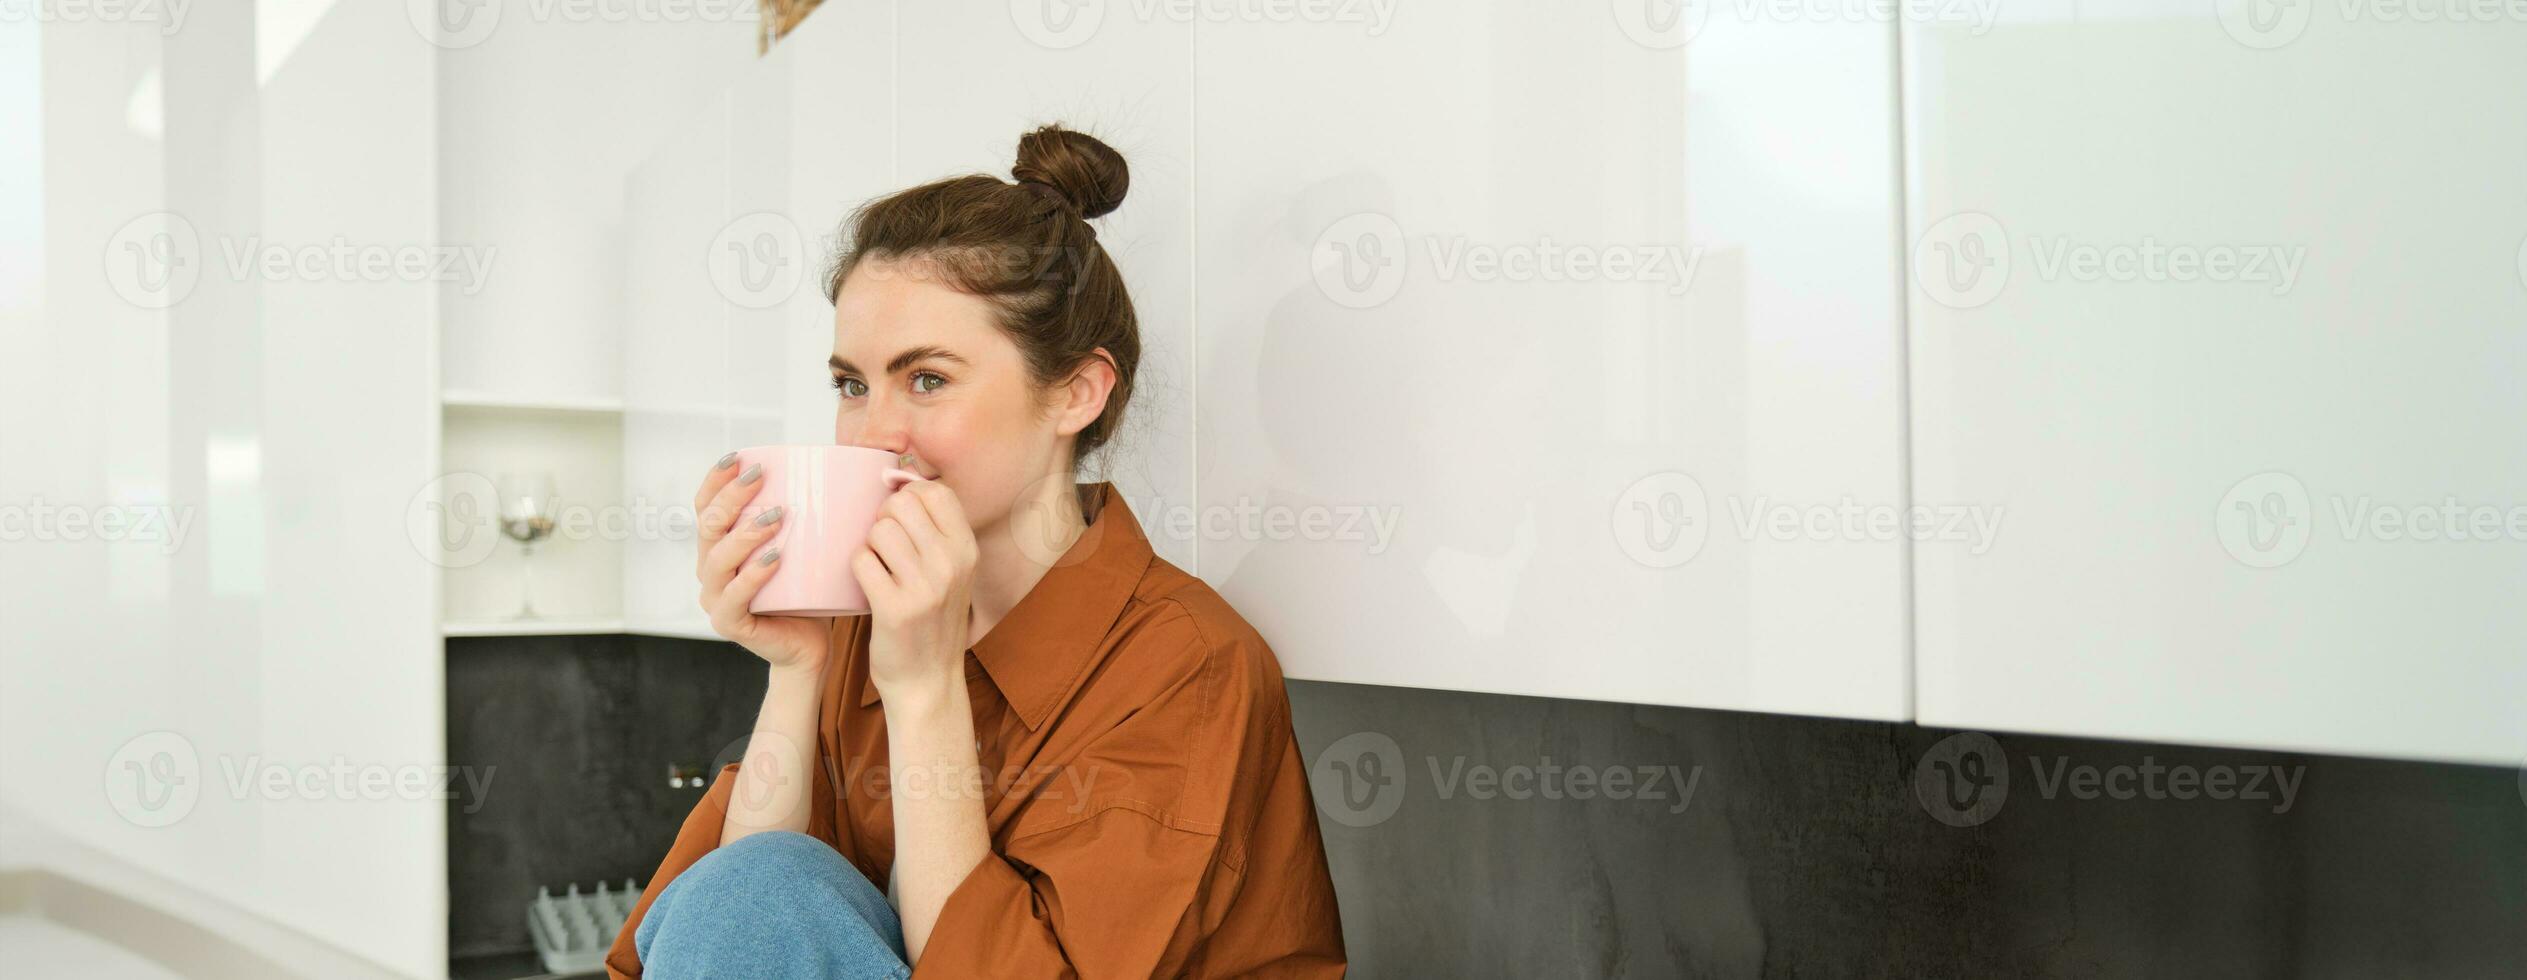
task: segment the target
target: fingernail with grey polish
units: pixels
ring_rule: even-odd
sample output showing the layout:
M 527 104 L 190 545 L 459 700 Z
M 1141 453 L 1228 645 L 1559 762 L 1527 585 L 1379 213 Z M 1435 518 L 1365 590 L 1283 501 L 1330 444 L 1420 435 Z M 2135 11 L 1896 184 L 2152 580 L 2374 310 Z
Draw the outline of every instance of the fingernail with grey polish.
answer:
M 754 523 L 758 526 L 768 526 L 779 520 L 782 515 L 783 507 L 777 505 L 763 512 L 756 518 Z
M 761 474 L 761 465 L 757 463 L 749 466 L 740 476 L 737 482 L 742 485 L 750 484 L 759 478 Z
M 717 470 L 724 469 L 731 465 L 737 460 L 738 456 L 737 452 L 732 451 L 722 457 L 713 465 L 712 470 Z
M 758 565 L 770 565 L 780 555 L 780 548 L 777 546 L 763 553 L 758 560 Z

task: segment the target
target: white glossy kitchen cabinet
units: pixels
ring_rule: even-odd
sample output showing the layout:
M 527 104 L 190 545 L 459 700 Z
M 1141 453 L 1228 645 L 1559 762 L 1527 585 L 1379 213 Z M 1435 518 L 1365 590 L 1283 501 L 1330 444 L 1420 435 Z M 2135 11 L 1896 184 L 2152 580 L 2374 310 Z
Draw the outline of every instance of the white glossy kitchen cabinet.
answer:
M 4 807 L 41 841 L 55 834 L 151 882 L 128 899 L 169 910 L 217 906 L 403 976 L 443 976 L 447 960 L 446 800 L 373 782 L 446 771 L 441 648 L 435 626 L 441 573 L 428 552 L 439 435 L 436 282 L 375 271 L 436 242 L 434 56 L 398 7 L 339 3 L 305 20 L 278 51 L 250 17 L 201 16 L 172 32 L 151 18 L 0 17 L 10 147 L 0 155 L 0 349 L 0 497 L 17 516 L 0 548 L 0 745 L 6 745 Z M 63 855 L 49 850 L 11 855 L 40 869 Z M 29 969 L 14 948 L 1 972 Z
M 624 613 L 631 631 L 710 636 L 694 579 L 693 495 L 709 463 L 732 448 L 726 380 L 729 305 L 715 286 L 709 262 L 711 248 L 729 219 L 730 100 L 723 96 L 683 126 L 625 180 L 626 251 L 628 256 L 623 425 L 624 488 L 634 516 L 647 522 L 626 540 L 624 555 Z
M 1195 27 L 1198 570 L 1268 637 L 1292 678 L 1885 719 L 1908 715 L 1903 533 L 1882 523 L 1902 516 L 1900 268 L 1892 24 L 1747 20 L 1726 6 L 1660 22 L 1639 6 L 1481 2 L 1399 11 L 1393 21 L 1204 22 Z
M 629 300 L 626 319 L 624 437 L 625 488 L 640 526 L 626 547 L 623 585 L 627 627 L 635 632 L 714 637 L 696 600 L 691 499 L 710 462 L 732 449 L 761 444 L 831 442 L 833 417 L 824 359 L 830 350 L 831 310 L 820 288 L 834 224 L 849 205 L 883 190 L 892 158 L 884 71 L 891 52 L 884 6 L 838 4 L 819 11 L 695 116 L 679 124 L 625 183 Z
M 1984 553 L 1926 548 L 1917 553 L 1918 717 L 1933 725 L 2509 764 L 2527 754 L 2527 351 L 2527 22 L 2394 18 L 2364 7 L 2224 4 L 2080 17 L 2057 5 L 2015 6 L 1994 30 L 1911 24 L 1907 44 L 1913 468 L 1917 496 L 2007 509 L 1998 544 Z

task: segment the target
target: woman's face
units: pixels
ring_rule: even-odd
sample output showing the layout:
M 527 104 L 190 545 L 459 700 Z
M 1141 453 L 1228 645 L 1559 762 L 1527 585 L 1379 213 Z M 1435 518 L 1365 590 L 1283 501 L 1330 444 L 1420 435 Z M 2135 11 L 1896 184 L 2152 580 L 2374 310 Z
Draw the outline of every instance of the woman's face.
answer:
M 874 448 L 908 456 L 905 466 L 954 490 L 970 524 L 979 530 L 1002 521 L 1020 495 L 1042 489 L 1031 485 L 1055 470 L 1055 457 L 1064 444 L 1062 413 L 1047 410 L 1015 343 L 997 326 L 991 304 L 943 283 L 917 259 L 862 261 L 837 291 L 834 343 L 830 364 L 836 396 L 835 443 Z

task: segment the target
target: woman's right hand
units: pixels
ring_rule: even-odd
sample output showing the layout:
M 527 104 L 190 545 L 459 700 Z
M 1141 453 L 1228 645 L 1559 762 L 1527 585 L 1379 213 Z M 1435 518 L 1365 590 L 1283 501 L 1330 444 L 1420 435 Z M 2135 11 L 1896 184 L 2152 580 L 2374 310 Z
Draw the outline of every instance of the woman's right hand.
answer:
M 722 459 L 706 476 L 696 496 L 699 601 L 716 633 L 743 646 L 777 669 L 821 670 L 829 653 L 832 618 L 753 615 L 749 605 L 781 561 L 776 551 L 766 551 L 771 563 L 749 560 L 750 553 L 777 532 L 788 515 L 767 511 L 774 519 L 767 523 L 750 516 L 740 523 L 741 510 L 762 488 L 760 464 L 739 469 L 733 454 Z

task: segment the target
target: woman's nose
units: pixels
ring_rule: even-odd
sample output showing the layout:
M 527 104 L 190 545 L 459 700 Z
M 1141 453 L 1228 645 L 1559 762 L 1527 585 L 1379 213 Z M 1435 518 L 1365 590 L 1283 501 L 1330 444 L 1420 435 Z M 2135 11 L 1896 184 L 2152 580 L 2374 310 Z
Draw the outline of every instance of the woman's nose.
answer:
M 878 449 L 901 455 L 910 451 L 908 438 L 899 430 L 884 432 L 864 428 L 857 436 L 848 440 L 846 444 L 857 447 Z
M 862 416 L 860 429 L 849 445 L 879 449 L 899 454 L 909 452 L 909 431 L 904 411 L 881 398 L 872 397 Z

